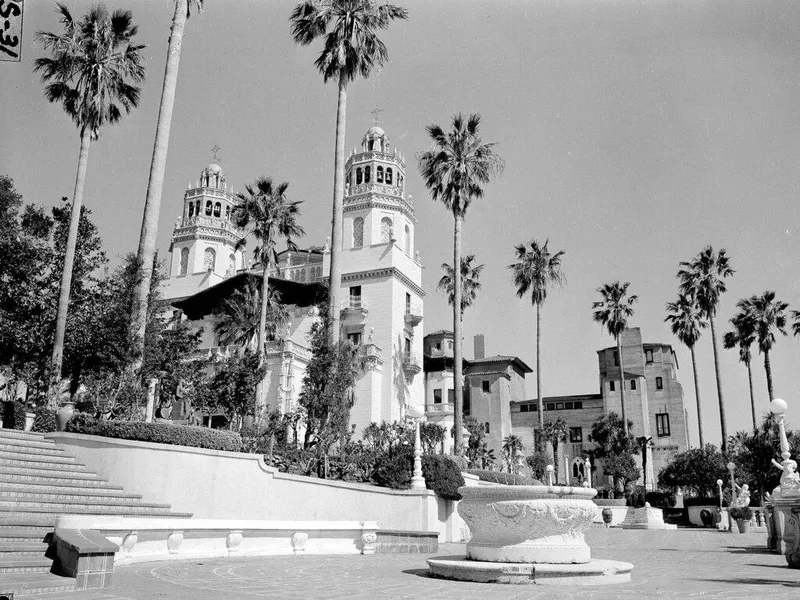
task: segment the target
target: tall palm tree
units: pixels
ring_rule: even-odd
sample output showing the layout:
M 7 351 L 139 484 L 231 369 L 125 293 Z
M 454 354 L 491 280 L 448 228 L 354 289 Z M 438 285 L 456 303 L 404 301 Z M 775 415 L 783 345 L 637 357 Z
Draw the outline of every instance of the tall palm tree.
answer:
M 453 325 L 454 339 L 454 393 L 455 397 L 454 418 L 456 454 L 461 454 L 463 442 L 462 412 L 463 398 L 463 379 L 462 368 L 463 344 L 461 330 L 461 317 L 462 295 L 461 272 L 456 266 L 461 264 L 461 239 L 463 223 L 467 209 L 472 201 L 483 197 L 483 186 L 488 183 L 493 175 L 503 169 L 502 159 L 495 152 L 495 143 L 484 143 L 479 135 L 481 116 L 473 113 L 466 119 L 459 113 L 452 118 L 452 132 L 446 133 L 437 125 L 431 125 L 425 128 L 432 141 L 431 147 L 418 155 L 419 168 L 426 186 L 430 191 L 434 201 L 441 201 L 454 216 L 454 253 L 453 264 L 454 276 Z
M 36 59 L 34 72 L 40 72 L 46 100 L 59 104 L 76 125 L 80 136 L 80 147 L 76 179 L 71 207 L 71 214 L 61 279 L 54 340 L 51 361 L 54 384 L 60 379 L 67 314 L 90 144 L 98 138 L 101 129 L 120 120 L 124 112 L 128 113 L 138 105 L 140 88 L 136 85 L 144 80 L 145 70 L 142 52 L 143 46 L 132 43 L 139 28 L 134 24 L 131 12 L 118 10 L 110 14 L 103 4 L 92 6 L 80 20 L 75 20 L 65 5 L 58 3 L 56 8 L 64 29 L 61 34 L 38 31 L 35 37 L 51 55 Z M 51 403 L 56 401 L 51 392 Z M 52 392 L 56 385 L 51 385 Z
M 288 244 L 293 248 L 293 239 L 304 235 L 304 230 L 297 222 L 301 201 L 290 201 L 286 194 L 289 183 L 274 184 L 270 177 L 260 177 L 253 185 L 246 185 L 247 194 L 242 193 L 236 194 L 241 203 L 233 211 L 235 223 L 242 229 L 252 225 L 252 234 L 260 244 L 254 250 L 254 258 L 261 263 L 262 272 L 261 301 L 258 332 L 258 352 L 262 366 L 265 358 L 265 345 L 267 334 L 267 316 L 270 293 L 269 282 L 269 269 L 275 255 L 275 245 L 280 237 L 286 238 Z M 246 238 L 242 238 L 236 245 L 236 250 L 246 245 Z M 257 391 L 257 403 L 261 401 L 261 384 Z M 261 416 L 257 410 L 256 419 Z
M 465 309 L 472 305 L 476 299 L 478 290 L 481 288 L 480 275 L 485 265 L 478 265 L 474 264 L 476 258 L 474 254 L 469 254 L 461 258 L 461 312 L 460 316 L 462 320 Z M 438 283 L 437 288 L 446 294 L 450 305 L 454 307 L 455 297 L 455 279 L 453 271 L 453 266 L 447 263 L 442 263 L 441 267 L 445 271 Z
M 627 291 L 631 282 L 621 283 L 617 282 L 604 284 L 596 290 L 601 294 L 602 300 L 593 303 L 592 307 L 594 320 L 602 325 L 615 340 L 617 347 L 620 387 L 620 395 L 622 420 L 625 433 L 628 433 L 628 421 L 626 415 L 624 392 L 624 363 L 621 342 L 621 334 L 627 327 L 628 318 L 634 314 L 633 304 L 638 300 L 638 295 L 627 296 Z
M 238 346 L 242 349 L 254 350 L 258 340 L 261 309 L 261 296 L 259 283 L 253 279 L 248 279 L 245 287 L 237 290 L 221 304 L 222 314 L 220 320 L 215 323 L 214 330 L 221 340 Z M 266 327 L 266 337 L 268 341 L 282 338 L 281 334 L 288 321 L 289 315 L 284 305 L 280 303 L 280 293 L 276 290 L 270 289 L 268 301 Z
M 711 246 L 707 246 L 691 260 L 680 262 L 677 276 L 681 293 L 693 296 L 699 307 L 703 318 L 708 320 L 711 332 L 719 408 L 721 433 L 721 445 L 723 453 L 727 447 L 727 430 L 717 340 L 714 319 L 716 315 L 721 295 L 728 290 L 724 280 L 733 275 L 734 271 L 730 265 L 730 261 L 725 249 L 720 249 L 717 254 Z
M 306 0 L 295 7 L 290 17 L 292 38 L 295 42 L 303 46 L 309 45 L 318 38 L 324 38 L 324 47 L 315 63 L 326 84 L 331 79 L 338 83 L 335 159 L 329 290 L 330 337 L 332 345 L 337 345 L 340 334 L 340 311 L 341 261 L 343 214 L 346 110 L 348 84 L 359 75 L 367 79 L 374 69 L 382 67 L 388 59 L 387 47 L 377 36 L 378 30 L 386 30 L 394 19 L 408 19 L 408 12 L 404 8 L 386 3 L 378 3 L 373 0 Z
M 559 468 L 557 457 L 557 451 L 559 443 L 566 440 L 566 436 L 569 430 L 568 424 L 562 417 L 558 417 L 555 421 L 547 421 L 539 428 L 534 428 L 535 437 L 546 440 L 552 450 L 553 463 L 555 471 L 556 477 L 558 476 Z
M 733 327 L 732 331 L 726 332 L 723 336 L 723 346 L 727 349 L 739 348 L 739 360 L 747 367 L 751 404 L 751 412 L 753 427 L 754 431 L 757 426 L 755 403 L 753 385 L 751 363 L 752 358 L 751 347 L 755 340 L 755 334 L 753 322 L 749 317 L 746 311 L 741 311 L 735 315 L 729 321 Z
M 760 295 L 754 295 L 747 299 L 741 299 L 736 306 L 745 313 L 747 319 L 751 321 L 755 338 L 760 352 L 764 354 L 764 365 L 766 376 L 768 392 L 770 401 L 774 400 L 772 373 L 769 355 L 776 341 L 775 331 L 787 336 L 786 332 L 788 303 L 776 299 L 776 293 L 769 290 Z
M 143 361 L 144 339 L 150 286 L 162 192 L 168 148 L 172 114 L 176 92 L 182 41 L 186 24 L 192 5 L 202 12 L 203 0 L 175 0 L 175 6 L 168 46 L 162 91 L 149 176 L 138 249 L 139 271 L 137 276 L 131 327 L 133 369 L 137 371 Z
M 690 349 L 692 362 L 698 419 L 698 428 L 700 449 L 704 447 L 703 423 L 699 383 L 696 363 L 695 346 L 701 335 L 701 330 L 708 326 L 702 317 L 699 307 L 692 297 L 684 294 L 679 294 L 677 301 L 666 303 L 667 316 L 664 321 L 670 323 L 672 333 L 685 345 Z
M 561 250 L 552 255 L 548 248 L 548 239 L 542 246 L 535 240 L 531 240 L 528 245 L 515 245 L 516 255 L 516 262 L 508 267 L 512 272 L 518 298 L 524 298 L 530 291 L 531 301 L 536 308 L 536 358 L 538 413 L 539 426 L 542 427 L 544 422 L 543 411 L 543 397 L 541 381 L 541 357 L 540 353 L 541 331 L 541 308 L 546 299 L 549 288 L 554 285 L 561 286 L 566 281 L 561 266 L 561 259 L 565 252 Z M 541 450 L 540 444 L 537 439 L 537 448 Z
M 503 440 L 502 451 L 506 460 L 509 472 L 516 474 L 516 459 L 524 450 L 524 446 L 521 438 L 516 435 L 508 435 Z

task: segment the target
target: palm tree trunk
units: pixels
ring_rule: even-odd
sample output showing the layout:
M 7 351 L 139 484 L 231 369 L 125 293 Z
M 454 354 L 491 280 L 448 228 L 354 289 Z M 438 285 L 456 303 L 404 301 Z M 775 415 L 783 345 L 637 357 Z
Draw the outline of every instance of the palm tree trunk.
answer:
M 133 318 L 131 324 L 131 332 L 133 344 L 133 370 L 138 371 L 141 367 L 143 359 L 145 332 L 159 215 L 169 140 L 171 121 L 175 97 L 182 41 L 187 17 L 187 0 L 176 0 L 170 36 L 152 159 L 137 255 L 139 263 L 134 296 Z
M 623 429 L 626 434 L 628 433 L 628 422 L 626 414 L 624 391 L 625 388 L 623 359 L 621 341 L 621 337 L 618 335 L 616 339 L 617 344 L 618 360 L 620 383 L 620 393 L 621 409 L 623 425 Z
M 771 369 L 771 364 L 769 356 L 769 352 L 767 349 L 764 353 L 764 365 L 766 376 L 768 392 L 770 402 L 774 399 L 773 388 L 772 374 Z
M 83 197 L 91 136 L 91 132 L 88 127 L 82 131 L 77 172 L 71 210 L 70 223 L 67 237 L 57 310 L 56 325 L 51 360 L 52 369 L 48 407 L 53 410 L 58 402 L 58 395 L 63 359 L 63 354 L 66 324 L 71 287 L 72 274 L 74 263 Z
M 536 309 L 536 358 L 537 380 L 537 391 L 538 419 L 540 432 L 544 424 L 543 409 L 543 398 L 541 386 L 541 366 L 540 349 L 541 331 L 540 306 L 537 302 Z M 537 449 L 541 449 L 541 445 L 537 439 L 536 444 Z
M 347 92 L 347 78 L 343 71 L 339 77 L 336 131 L 335 164 L 330 265 L 329 292 L 330 338 L 331 345 L 338 344 L 340 333 L 340 293 L 342 272 L 340 259 L 342 246 L 343 228 L 344 165 L 345 157 L 345 136 Z
M 701 449 L 704 448 L 703 423 L 702 418 L 702 411 L 699 387 L 698 372 L 697 372 L 695 351 L 692 345 L 690 349 L 692 361 L 693 372 L 698 418 L 698 424 L 699 444 Z
M 266 333 L 266 322 L 269 292 L 269 266 L 270 238 L 267 234 L 265 237 L 261 255 L 263 268 L 262 281 L 262 287 L 258 337 L 258 346 L 259 366 L 263 366 L 266 359 L 265 351 Z M 262 405 L 263 397 L 263 379 L 256 384 L 256 391 L 254 419 L 256 423 L 260 422 L 264 408 Z
M 460 311 L 462 296 L 461 282 L 462 278 L 460 266 L 461 260 L 461 240 L 463 220 L 463 215 L 454 210 L 454 266 L 453 271 L 454 279 L 453 323 L 454 345 L 454 422 L 455 434 L 454 438 L 455 448 L 455 454 L 460 456 L 463 450 L 462 446 L 463 442 L 463 398 L 462 339 Z
M 753 426 L 754 432 L 757 428 L 757 423 L 755 403 L 753 386 L 752 371 L 750 361 L 746 363 L 748 373 L 749 387 L 751 403 L 752 419 Z
M 723 453 L 727 451 L 727 432 L 724 402 L 722 388 L 721 375 L 719 365 L 719 359 L 716 334 L 715 329 L 715 325 L 713 317 L 709 317 L 711 332 L 713 352 L 715 368 L 716 379 L 720 416 L 720 423 L 722 439 L 721 444 L 721 449 Z

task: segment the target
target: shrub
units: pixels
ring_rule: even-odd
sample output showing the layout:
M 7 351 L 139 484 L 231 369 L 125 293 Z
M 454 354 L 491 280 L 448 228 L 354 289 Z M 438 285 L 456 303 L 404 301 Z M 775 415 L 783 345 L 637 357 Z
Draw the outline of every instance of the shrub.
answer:
M 508 473 L 481 469 L 468 469 L 464 472 L 478 476 L 481 481 L 486 481 L 506 485 L 544 485 L 541 481 L 521 475 L 516 475 Z
M 3 427 L 9 429 L 24 430 L 25 424 L 25 415 L 27 411 L 25 404 L 18 401 L 9 401 L 3 403 Z
M 395 489 L 409 489 L 411 484 L 411 478 L 413 474 L 413 450 L 408 447 L 402 447 L 393 453 L 387 453 L 377 459 L 374 480 L 378 485 Z
M 635 508 L 641 508 L 645 506 L 645 492 L 641 486 L 636 486 L 630 493 L 626 494 L 626 505 Z
M 684 508 L 688 508 L 694 506 L 705 506 L 709 505 L 718 507 L 720 504 L 720 500 L 718 496 L 716 497 L 696 497 L 686 498 L 684 501 Z M 727 500 L 723 500 L 722 506 L 727 506 L 728 504 Z
M 646 502 L 649 502 L 652 507 L 665 508 L 673 508 L 677 503 L 677 495 L 671 492 L 657 491 L 646 492 L 645 498 Z
M 460 500 L 462 497 L 457 488 L 465 485 L 463 477 L 457 464 L 447 456 L 441 455 L 424 455 L 422 458 L 422 468 L 423 476 L 426 481 L 426 487 L 433 490 L 437 495 L 444 499 L 451 500 Z
M 56 411 L 47 409 L 46 407 L 38 407 L 35 412 L 35 416 L 33 424 L 32 431 L 37 432 L 48 433 L 55 432 L 57 428 L 56 421 Z
M 112 438 L 176 445 L 237 452 L 241 450 L 242 444 L 241 438 L 238 433 L 217 430 L 195 426 L 172 425 L 161 423 L 151 423 L 131 421 L 99 421 L 84 413 L 76 413 L 68 422 L 66 428 L 67 432 L 86 434 Z
M 737 520 L 743 520 L 748 521 L 752 519 L 754 513 L 749 506 L 747 507 L 734 507 L 730 509 L 730 515 L 732 519 Z
M 658 476 L 659 487 L 663 489 L 674 489 L 681 487 L 700 496 L 711 496 L 716 490 L 716 480 L 721 478 L 724 482 L 728 476 L 726 465 L 726 458 L 714 445 L 706 444 L 704 448 L 694 448 L 676 455 L 668 465 L 661 469 Z

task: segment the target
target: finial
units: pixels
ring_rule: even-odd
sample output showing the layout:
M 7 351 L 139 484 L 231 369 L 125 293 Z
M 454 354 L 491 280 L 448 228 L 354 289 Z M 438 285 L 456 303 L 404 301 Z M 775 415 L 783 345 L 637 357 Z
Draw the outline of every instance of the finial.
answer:
M 370 110 L 370 114 L 372 114 L 374 118 L 374 126 L 378 126 L 380 113 L 384 112 L 384 110 L 380 108 L 377 107 L 371 111 Z
M 221 149 L 222 148 L 215 144 L 212 148 L 212 152 L 213 162 L 218 164 L 220 161 L 218 154 Z

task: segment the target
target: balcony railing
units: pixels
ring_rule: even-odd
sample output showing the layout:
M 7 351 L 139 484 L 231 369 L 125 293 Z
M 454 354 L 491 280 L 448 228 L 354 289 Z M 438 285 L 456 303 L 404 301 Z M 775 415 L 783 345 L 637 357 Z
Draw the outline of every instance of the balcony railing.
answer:
M 422 370 L 420 363 L 416 356 L 411 352 L 404 352 L 402 356 L 403 368 L 406 374 L 412 377 L 417 374 Z
M 426 406 L 426 413 L 439 413 L 452 414 L 454 411 L 454 405 L 451 403 L 428 403 Z
M 412 304 L 407 304 L 405 312 L 405 322 L 409 325 L 413 327 L 417 326 L 423 319 L 422 313 L 422 309 L 420 305 Z
M 368 312 L 368 309 L 364 301 L 361 296 L 351 296 L 342 302 L 342 311 L 347 312 L 357 313 L 365 316 Z

